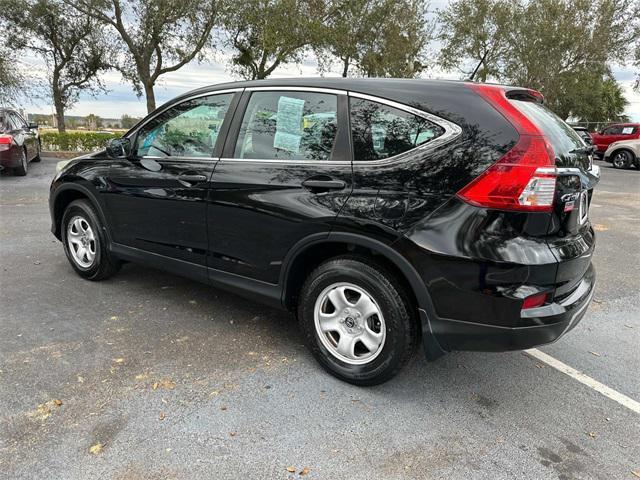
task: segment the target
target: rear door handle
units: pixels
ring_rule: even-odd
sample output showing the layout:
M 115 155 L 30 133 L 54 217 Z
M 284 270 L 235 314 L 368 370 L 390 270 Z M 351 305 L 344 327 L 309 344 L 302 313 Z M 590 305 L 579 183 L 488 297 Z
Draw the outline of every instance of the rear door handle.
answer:
M 329 180 L 309 179 L 302 182 L 302 186 L 312 191 L 320 192 L 318 191 L 339 190 L 346 188 L 346 182 L 339 180 L 335 180 L 331 179 Z
M 208 179 L 205 175 L 197 174 L 184 174 L 178 176 L 178 180 L 184 183 L 188 183 L 190 184 L 204 182 Z

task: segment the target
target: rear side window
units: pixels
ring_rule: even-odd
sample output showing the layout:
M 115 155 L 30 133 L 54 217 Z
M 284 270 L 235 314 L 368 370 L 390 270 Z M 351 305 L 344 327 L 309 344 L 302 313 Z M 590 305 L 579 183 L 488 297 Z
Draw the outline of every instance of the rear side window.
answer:
M 350 118 L 354 155 L 354 161 L 367 161 L 384 159 L 403 153 L 428 142 L 440 136 L 445 132 L 443 128 L 423 118 L 399 109 L 373 101 L 351 97 L 349 101 L 350 105 Z
M 630 126 L 623 126 L 622 129 L 621 134 L 624 135 L 631 135 L 635 134 L 638 130 L 638 127 Z
M 521 111 L 539 128 L 551 144 L 556 155 L 567 154 L 575 150 L 585 148 L 585 143 L 577 132 L 545 106 L 536 102 L 520 100 L 511 100 L 517 107 Z
M 309 92 L 283 91 L 252 92 L 243 118 L 235 148 L 234 158 L 243 159 L 280 160 L 304 160 L 325 161 L 331 159 L 337 137 L 337 96 L 332 94 Z

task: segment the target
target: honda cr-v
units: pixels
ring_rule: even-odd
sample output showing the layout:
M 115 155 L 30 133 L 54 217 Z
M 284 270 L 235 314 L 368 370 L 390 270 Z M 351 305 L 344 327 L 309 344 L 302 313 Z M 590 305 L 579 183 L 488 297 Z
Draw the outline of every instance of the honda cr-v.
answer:
M 248 81 L 202 88 L 168 102 L 102 151 L 70 161 L 53 179 L 50 197 L 52 228 L 76 273 L 90 280 L 105 279 L 116 272 L 124 260 L 161 268 L 295 312 L 311 352 L 325 369 L 343 380 L 362 385 L 384 382 L 398 372 L 421 343 L 429 360 L 453 350 L 501 351 L 523 349 L 552 342 L 574 327 L 584 314 L 593 293 L 595 276 L 591 261 L 595 239 L 589 220 L 589 206 L 597 177 L 590 150 L 573 129 L 546 108 L 541 94 L 530 89 L 473 83 L 416 80 L 328 79 Z

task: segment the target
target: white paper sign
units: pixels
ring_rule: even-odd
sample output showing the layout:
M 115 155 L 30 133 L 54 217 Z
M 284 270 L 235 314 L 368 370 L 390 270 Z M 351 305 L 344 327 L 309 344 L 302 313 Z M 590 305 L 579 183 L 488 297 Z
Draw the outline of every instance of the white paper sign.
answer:
M 623 127 L 622 134 L 626 135 L 634 133 L 633 132 L 633 127 Z
M 278 102 L 278 109 L 276 121 L 276 133 L 274 137 L 274 148 L 276 148 L 298 154 L 302 135 L 302 119 L 305 100 L 282 96 Z

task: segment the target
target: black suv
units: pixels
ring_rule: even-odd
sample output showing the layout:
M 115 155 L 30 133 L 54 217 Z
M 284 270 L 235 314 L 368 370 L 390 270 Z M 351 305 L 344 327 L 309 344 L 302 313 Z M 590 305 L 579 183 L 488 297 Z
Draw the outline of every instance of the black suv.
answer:
M 131 129 L 123 138 L 111 140 L 104 151 L 73 160 L 54 177 L 50 195 L 52 228 L 77 274 L 94 281 L 114 275 L 122 261 L 139 262 L 183 275 L 296 312 L 310 350 L 325 369 L 342 379 L 361 386 L 383 382 L 398 372 L 421 342 L 429 360 L 453 350 L 506 351 L 553 342 L 577 324 L 592 299 L 595 276 L 591 261 L 595 240 L 587 213 L 597 176 L 589 149 L 573 129 L 548 110 L 538 92 L 522 88 L 459 82 L 381 79 L 293 79 L 232 83 L 199 89 L 168 102 Z

